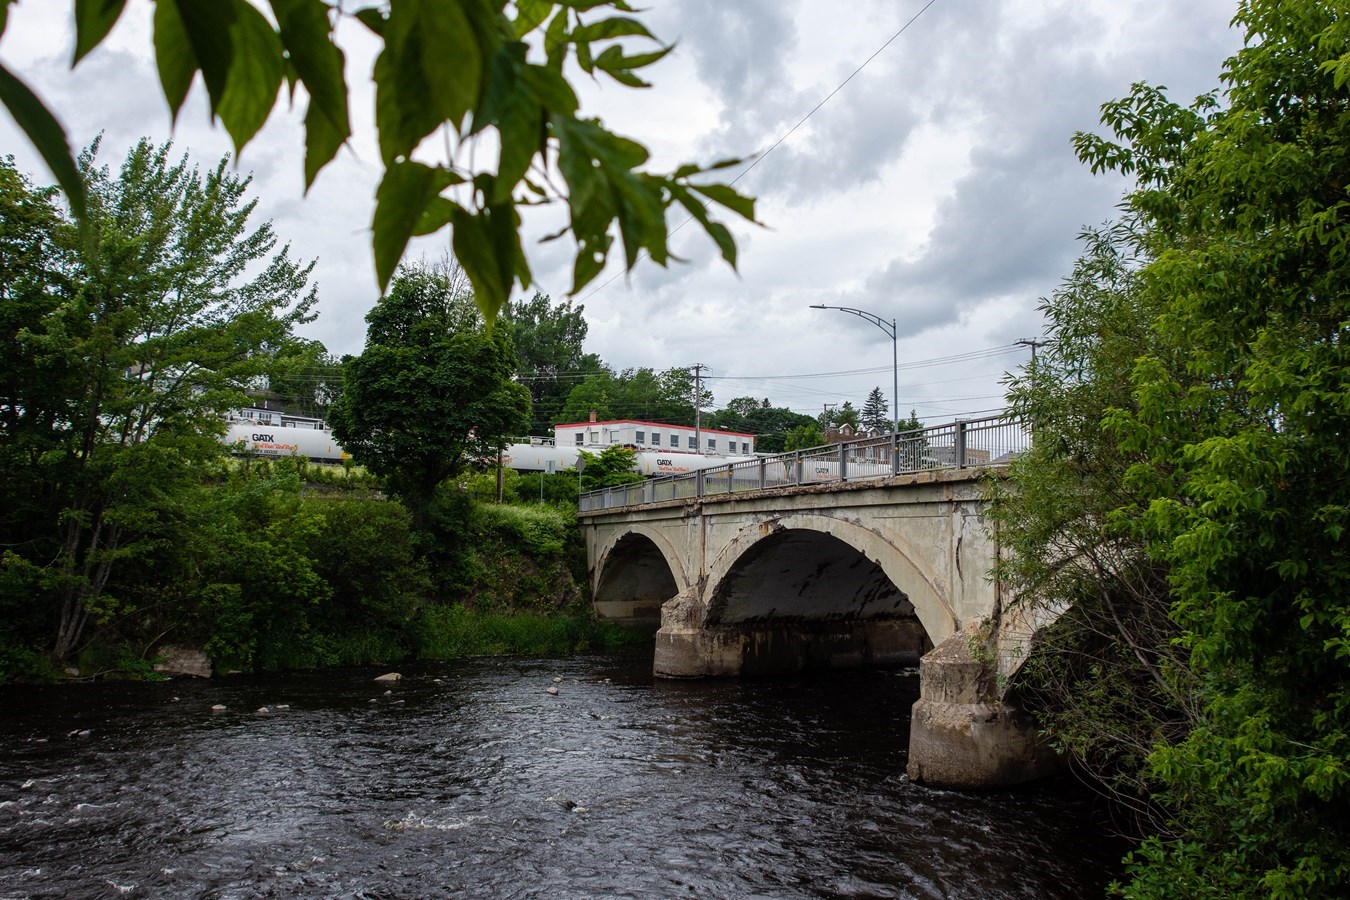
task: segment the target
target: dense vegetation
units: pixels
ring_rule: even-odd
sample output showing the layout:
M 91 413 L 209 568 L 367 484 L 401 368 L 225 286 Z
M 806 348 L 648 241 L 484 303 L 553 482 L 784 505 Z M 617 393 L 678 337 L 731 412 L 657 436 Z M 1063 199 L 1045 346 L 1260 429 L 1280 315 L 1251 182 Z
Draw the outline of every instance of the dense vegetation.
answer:
M 247 178 L 228 173 L 226 160 L 204 172 L 143 141 L 115 173 L 97 165 L 97 146 L 81 156 L 89 203 L 83 230 L 56 204 L 54 191 L 36 188 L 6 160 L 0 165 L 0 428 L 0 679 L 46 676 L 72 664 L 82 673 L 146 671 L 161 645 L 204 646 L 220 670 L 320 665 L 467 652 L 561 652 L 619 636 L 594 624 L 581 593 L 586 568 L 573 516 L 577 479 L 557 476 L 509 506 L 475 503 L 465 480 L 528 415 L 525 391 L 508 380 L 515 363 L 508 329 L 489 336 L 471 297 L 451 291 L 436 272 L 407 269 L 373 311 L 366 353 L 342 366 L 339 382 L 322 347 L 292 336 L 315 301 L 306 266 L 293 262 L 267 225 L 252 226 Z M 218 439 L 227 409 L 245 404 L 247 391 L 274 380 L 286 393 L 361 399 L 364 406 L 338 403 L 332 412 L 364 467 L 312 467 L 301 460 L 228 460 Z
M 999 574 L 1026 601 L 1053 613 L 1072 605 L 1052 629 L 1024 687 L 1054 739 L 1136 813 L 1140 844 L 1119 892 L 1130 897 L 1345 896 L 1350 887 L 1350 564 L 1344 535 L 1350 511 L 1350 231 L 1350 12 L 1343 3 L 1248 1 L 1238 9 L 1247 44 L 1223 69 L 1224 92 L 1183 106 L 1148 84 L 1102 109 L 1110 136 L 1079 135 L 1075 146 L 1087 165 L 1135 177 L 1119 223 L 1091 231 L 1075 272 L 1046 303 L 1051 345 L 1013 386 L 1015 406 L 1035 428 L 1036 450 L 1015 465 L 1011 488 L 1001 499 L 998 525 L 1015 552 Z

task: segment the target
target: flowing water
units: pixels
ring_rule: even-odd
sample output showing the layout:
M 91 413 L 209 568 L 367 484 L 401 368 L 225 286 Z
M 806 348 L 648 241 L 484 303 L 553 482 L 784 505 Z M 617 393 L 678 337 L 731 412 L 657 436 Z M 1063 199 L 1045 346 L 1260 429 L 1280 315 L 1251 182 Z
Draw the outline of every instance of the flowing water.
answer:
M 478 660 L 410 665 L 388 695 L 373 670 L 343 670 L 172 683 L 0 687 L 0 897 L 871 897 L 1099 897 L 1120 855 L 1083 797 L 1062 783 L 988 795 L 943 791 L 910 784 L 903 776 L 909 712 L 919 685 L 915 671 L 838 673 L 768 680 L 673 682 L 652 680 L 649 657 L 596 656 L 557 660 Z

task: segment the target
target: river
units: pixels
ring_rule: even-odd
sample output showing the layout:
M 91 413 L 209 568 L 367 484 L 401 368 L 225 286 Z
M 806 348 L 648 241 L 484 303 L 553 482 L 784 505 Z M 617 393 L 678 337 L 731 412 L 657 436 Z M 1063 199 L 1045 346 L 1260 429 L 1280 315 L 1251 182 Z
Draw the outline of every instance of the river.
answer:
M 766 680 L 671 682 L 652 679 L 649 654 L 544 660 L 490 659 L 409 665 L 393 687 L 373 682 L 378 671 L 349 669 L 186 682 L 0 686 L 0 897 L 844 897 L 1071 898 L 1100 896 L 1123 849 L 1105 834 L 1086 797 L 1061 782 L 989 795 L 942 791 L 911 784 L 903 776 L 909 712 L 919 685 L 915 671 L 833 673 Z

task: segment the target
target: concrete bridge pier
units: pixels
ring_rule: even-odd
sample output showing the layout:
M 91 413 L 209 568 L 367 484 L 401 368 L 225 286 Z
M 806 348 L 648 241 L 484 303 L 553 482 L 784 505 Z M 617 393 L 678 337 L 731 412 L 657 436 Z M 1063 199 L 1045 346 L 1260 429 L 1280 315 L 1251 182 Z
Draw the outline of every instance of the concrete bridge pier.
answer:
M 992 659 L 985 652 L 984 629 L 974 622 L 943 641 L 920 660 L 920 699 L 913 705 L 907 771 L 910 780 L 937 786 L 978 789 L 1015 785 L 1054 774 L 1062 767 L 1059 758 L 1041 739 L 1030 716 L 1002 696 Z

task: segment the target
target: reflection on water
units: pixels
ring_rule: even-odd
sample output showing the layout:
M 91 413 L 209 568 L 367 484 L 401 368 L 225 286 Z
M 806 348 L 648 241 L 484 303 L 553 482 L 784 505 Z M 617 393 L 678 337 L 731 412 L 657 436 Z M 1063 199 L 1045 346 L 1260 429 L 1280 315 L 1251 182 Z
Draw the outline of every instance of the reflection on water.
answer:
M 1071 897 L 1100 895 L 1121 848 L 1098 833 L 1084 799 L 1061 785 L 981 796 L 910 785 L 902 776 L 910 706 L 918 694 L 915 672 L 862 672 L 755 681 L 653 682 L 649 658 L 587 657 L 559 661 L 479 660 L 410 666 L 389 694 L 363 669 L 187 683 L 0 687 L 0 897 L 328 897 Z M 561 675 L 556 698 L 544 692 Z

